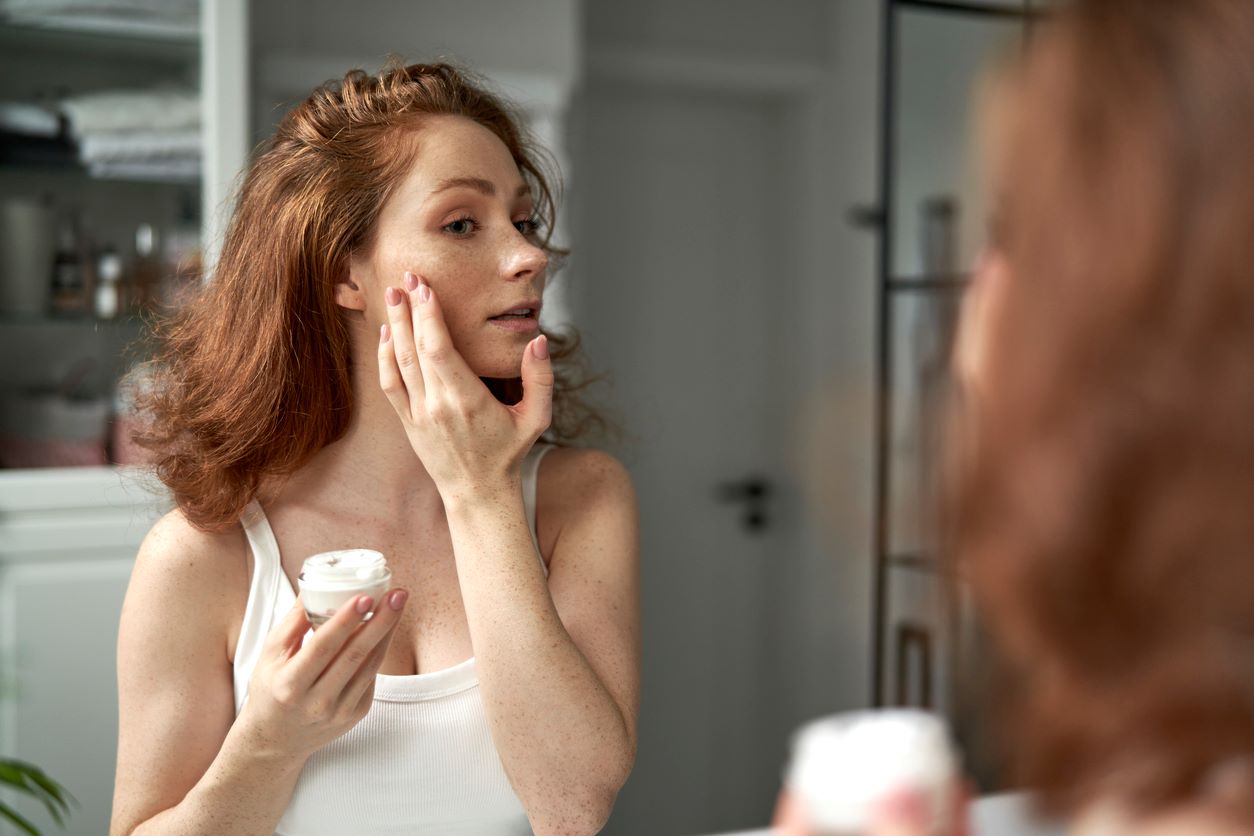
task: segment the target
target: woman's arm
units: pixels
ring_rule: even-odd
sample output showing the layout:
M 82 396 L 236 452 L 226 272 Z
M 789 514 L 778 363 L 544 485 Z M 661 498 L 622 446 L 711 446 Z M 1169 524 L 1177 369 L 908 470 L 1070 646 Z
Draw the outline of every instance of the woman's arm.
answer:
M 387 289 L 389 323 L 382 329 L 379 350 L 380 384 L 403 424 L 412 446 L 439 489 L 449 523 L 461 588 L 493 737 L 509 777 L 537 833 L 584 834 L 600 830 L 634 761 L 638 694 L 637 533 L 634 495 L 625 471 L 611 457 L 588 451 L 553 451 L 546 460 L 543 494 L 558 497 L 560 532 L 554 545 L 547 584 L 524 515 L 520 480 L 521 462 L 550 421 L 554 378 L 544 336 L 526 345 L 520 366 L 525 398 L 510 408 L 498 403 L 455 350 L 433 291 L 407 273 L 406 292 Z
M 231 664 L 228 655 L 229 621 L 248 587 L 242 532 L 215 536 L 197 531 L 174 511 L 157 523 L 140 548 L 123 607 L 118 642 L 119 720 L 118 756 L 111 833 L 116 834 L 145 833 L 272 833 L 299 773 L 300 762 L 268 763 L 227 739 L 235 717 Z
M 308 623 L 299 604 L 270 634 L 250 686 L 250 698 L 238 720 L 235 716 L 232 672 L 228 644 L 248 586 L 243 537 L 238 532 L 213 536 L 196 530 L 176 511 L 159 521 L 141 546 L 123 607 L 118 644 L 119 740 L 111 834 L 214 834 L 273 834 L 308 754 L 353 726 L 369 710 L 375 675 L 399 615 L 399 607 L 381 606 L 367 625 L 347 606 L 302 645 Z
M 561 526 L 553 546 L 547 583 L 525 519 L 520 489 L 489 492 L 447 509 L 459 577 L 489 721 L 505 769 L 538 834 L 596 833 L 603 826 L 634 762 L 639 691 L 639 635 L 636 506 L 629 476 L 617 461 L 605 454 L 587 450 L 557 449 L 543 461 L 540 489 L 549 521 Z

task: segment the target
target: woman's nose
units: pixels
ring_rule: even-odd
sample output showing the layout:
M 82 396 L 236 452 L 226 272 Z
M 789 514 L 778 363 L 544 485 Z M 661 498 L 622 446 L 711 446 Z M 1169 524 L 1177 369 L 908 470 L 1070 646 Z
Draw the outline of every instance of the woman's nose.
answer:
M 530 240 L 519 233 L 509 254 L 505 269 L 506 278 L 511 280 L 526 279 L 532 279 L 544 272 L 548 263 L 548 257 L 546 252 Z

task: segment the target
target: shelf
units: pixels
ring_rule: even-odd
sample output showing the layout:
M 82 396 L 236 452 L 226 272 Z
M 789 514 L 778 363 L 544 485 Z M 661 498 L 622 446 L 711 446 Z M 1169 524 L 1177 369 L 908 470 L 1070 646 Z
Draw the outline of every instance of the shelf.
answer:
M 199 47 L 199 19 L 194 17 L 83 14 L 54 14 L 14 11 L 0 12 L 0 38 L 20 37 L 22 45 L 43 49 L 75 49 L 85 47 L 91 51 L 101 51 L 134 57 L 179 59 L 197 54 Z
M 181 172 L 165 172 L 155 168 L 150 174 L 141 168 L 117 173 L 95 173 L 80 160 L 76 146 L 71 140 L 64 138 L 53 139 L 21 136 L 0 131 L 0 168 L 14 170 L 43 171 L 80 177 L 94 182 L 151 184 L 188 189 L 198 189 L 202 182 L 201 177 L 188 175 Z

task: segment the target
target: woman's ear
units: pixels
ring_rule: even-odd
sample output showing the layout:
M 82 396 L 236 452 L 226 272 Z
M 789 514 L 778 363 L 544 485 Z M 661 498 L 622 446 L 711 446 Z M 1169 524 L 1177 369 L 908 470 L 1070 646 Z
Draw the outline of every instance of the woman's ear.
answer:
M 340 281 L 334 285 L 334 297 L 336 304 L 347 309 L 362 311 L 366 311 L 366 300 L 365 295 L 357 282 L 353 280 L 352 276 L 346 272 Z

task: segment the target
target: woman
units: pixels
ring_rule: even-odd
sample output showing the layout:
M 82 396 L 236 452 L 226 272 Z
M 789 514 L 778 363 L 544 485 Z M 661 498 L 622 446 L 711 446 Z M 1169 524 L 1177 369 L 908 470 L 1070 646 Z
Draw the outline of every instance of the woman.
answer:
M 954 448 L 953 547 L 1006 657 L 1015 687 L 1004 696 L 1006 742 L 1020 785 L 1033 787 L 1048 807 L 1071 818 L 1076 834 L 1221 834 L 1254 832 L 1254 653 L 1254 513 L 1254 19 L 1254 4 L 1241 0 L 1095 0 L 1074 4 L 1041 29 L 1033 46 L 996 91 L 991 120 L 992 176 L 999 205 L 992 251 L 978 280 L 958 359 L 967 394 Z
M 120 736 L 112 830 L 114 834 L 593 833 L 603 825 L 634 760 L 638 698 L 637 554 L 634 495 L 623 467 L 601 452 L 535 442 L 551 423 L 550 438 L 570 439 L 587 419 L 554 364 L 565 344 L 538 331 L 553 208 L 548 185 L 517 124 L 498 101 L 449 66 L 412 65 L 326 84 L 290 113 L 247 174 L 214 278 L 169 333 L 146 439 L 179 506 L 157 524 L 141 546 L 123 610 L 119 642 Z M 398 585 L 377 601 L 361 596 L 313 633 L 293 589 L 305 556 L 351 546 L 383 551 Z
M 1003 712 L 1001 736 L 1018 785 L 1032 788 L 1046 808 L 1069 819 L 1077 836 L 1224 836 L 1254 832 L 1254 363 L 1254 5 L 1246 0 L 1080 0 L 1034 31 L 1031 47 L 995 85 L 988 127 L 990 175 L 998 206 L 990 249 L 968 299 L 955 360 L 964 395 L 950 449 L 954 462 L 949 523 L 958 570 L 970 583 L 1015 684 L 994 698 Z M 877 836 L 931 834 L 919 800 L 904 796 L 884 804 Z M 784 823 L 802 821 L 788 799 L 779 814 Z

